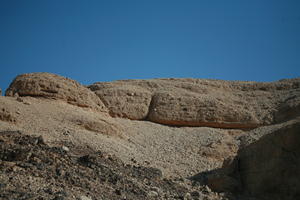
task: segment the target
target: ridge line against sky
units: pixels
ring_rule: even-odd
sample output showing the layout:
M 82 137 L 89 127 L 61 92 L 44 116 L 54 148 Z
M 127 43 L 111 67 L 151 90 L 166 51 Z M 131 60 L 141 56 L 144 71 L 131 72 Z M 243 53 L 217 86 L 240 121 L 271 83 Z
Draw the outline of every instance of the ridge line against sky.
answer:
M 47 0 L 43 1 L 35 0 L 0 0 L 0 66 L 1 71 L 0 88 L 6 89 L 15 76 L 22 73 L 39 72 L 51 72 L 76 80 L 83 84 L 89 84 L 99 81 L 107 81 L 123 79 L 174 78 L 181 78 L 186 77 L 231 80 L 262 81 L 272 81 L 287 78 L 300 77 L 300 1 L 294 0 L 254 0 L 250 1 L 242 0 L 205 0 L 201 1 L 157 0 L 148 1 L 142 0 L 85 1 L 81 0 Z

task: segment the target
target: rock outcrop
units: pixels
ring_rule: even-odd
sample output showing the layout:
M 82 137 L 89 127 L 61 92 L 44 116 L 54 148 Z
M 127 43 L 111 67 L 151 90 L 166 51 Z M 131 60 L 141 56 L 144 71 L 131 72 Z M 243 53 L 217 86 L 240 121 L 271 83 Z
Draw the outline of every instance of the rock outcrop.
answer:
M 157 93 L 153 96 L 152 103 L 152 108 L 149 112 L 149 120 L 155 122 L 163 124 L 179 126 L 206 126 L 210 127 L 233 128 L 252 128 L 258 126 L 260 123 L 253 113 L 239 105 L 235 106 L 229 102 L 226 104 L 226 99 L 220 97 L 219 99 L 213 98 L 209 95 L 189 94 L 188 92 L 184 93 L 178 93 L 175 92 L 171 93 Z
M 300 79 L 288 79 L 275 82 L 263 83 L 251 82 L 229 81 L 197 79 L 163 79 L 141 80 L 129 80 L 104 83 L 98 82 L 88 87 L 97 94 L 107 106 L 112 116 L 123 117 L 133 119 L 148 120 L 154 122 L 168 125 L 183 126 L 204 126 L 224 128 L 251 128 L 280 122 L 299 115 L 300 101 Z
M 149 111 L 149 107 L 152 95 L 151 92 L 146 89 L 139 86 L 126 85 L 121 83 L 118 86 L 118 82 L 110 84 L 111 83 L 101 83 L 90 86 L 90 90 L 91 88 L 103 102 L 107 107 L 111 116 L 115 117 L 119 117 L 131 119 L 135 120 L 144 119 L 147 117 Z
M 215 191 L 225 191 L 238 192 L 262 198 L 287 200 L 300 199 L 300 144 L 300 120 L 299 118 L 268 134 L 264 135 L 260 139 L 241 149 L 236 157 L 228 163 L 224 163 L 223 168 L 207 173 L 202 173 L 194 177 L 195 180 L 203 181 L 205 178 L 205 182 Z
M 47 73 L 32 73 L 18 76 L 12 83 L 6 92 L 6 96 L 28 96 L 60 99 L 72 104 L 84 107 L 90 107 L 102 111 L 107 112 L 114 117 L 119 117 L 137 120 L 147 120 L 162 124 L 180 126 L 204 126 L 222 128 L 254 128 L 259 126 L 277 123 L 293 118 L 299 115 L 300 107 L 300 79 L 288 79 L 275 82 L 264 83 L 250 82 L 197 79 L 162 79 L 140 80 L 129 80 L 110 82 L 98 82 L 91 85 L 87 88 L 73 80 L 56 75 Z
M 105 106 L 99 98 L 95 94 L 85 87 L 80 84 L 76 81 L 58 75 L 47 73 L 30 73 L 17 76 L 6 91 L 6 96 L 25 96 L 42 97 L 47 98 L 60 99 L 65 101 L 71 104 L 76 105 L 82 107 L 89 107 L 93 108 L 97 110 L 106 112 L 107 110 Z

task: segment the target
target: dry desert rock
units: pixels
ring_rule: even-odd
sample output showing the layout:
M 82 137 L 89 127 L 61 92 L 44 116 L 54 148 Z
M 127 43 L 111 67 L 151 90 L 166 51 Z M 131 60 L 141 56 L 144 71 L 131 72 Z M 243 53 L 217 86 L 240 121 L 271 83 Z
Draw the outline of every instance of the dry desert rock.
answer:
M 277 126 L 268 127 L 270 133 L 261 136 L 239 150 L 237 156 L 229 161 L 224 162 L 223 167 L 209 172 L 201 173 L 193 177 L 193 179 L 204 182 L 210 186 L 214 191 L 227 191 L 245 193 L 264 199 L 272 199 L 279 200 L 283 199 L 287 200 L 300 199 L 300 191 L 299 193 L 300 184 L 299 180 L 300 176 L 300 156 L 300 117 Z
M 88 89 L 83 86 L 76 81 L 57 75 L 49 73 L 31 73 L 29 74 L 24 74 L 17 76 L 6 91 L 6 96 L 23 96 L 42 97 L 47 98 L 60 99 L 65 101 L 71 104 L 83 107 L 90 107 L 100 111 L 106 111 L 106 108 L 100 99 L 92 92 Z
M 294 117 L 298 115 L 300 106 L 299 100 L 300 96 L 300 78 L 265 83 L 234 81 L 209 80 L 203 79 L 162 79 L 140 80 L 132 80 L 118 81 L 106 83 L 97 82 L 89 86 L 103 101 L 109 109 L 113 116 L 123 117 L 133 119 L 149 120 L 153 122 L 169 125 L 184 126 L 204 126 L 224 128 L 252 128 L 264 125 L 277 123 Z

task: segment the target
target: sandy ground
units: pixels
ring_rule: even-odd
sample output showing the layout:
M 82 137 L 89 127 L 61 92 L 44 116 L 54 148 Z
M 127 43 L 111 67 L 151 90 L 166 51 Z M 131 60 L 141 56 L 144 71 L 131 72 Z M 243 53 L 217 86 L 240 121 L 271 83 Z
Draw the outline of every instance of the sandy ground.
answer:
M 117 118 L 112 118 L 103 113 L 94 111 L 88 108 L 82 108 L 57 100 L 41 99 L 29 97 L 16 98 L 12 97 L 0 97 L 0 109 L 5 110 L 15 122 L 7 120 L 0 120 L 0 130 L 20 130 L 26 134 L 41 135 L 50 145 L 63 145 L 71 148 L 80 146 L 86 149 L 100 150 L 105 152 L 114 154 L 126 163 L 136 164 L 140 164 L 161 169 L 165 176 L 178 177 L 187 177 L 202 171 L 213 169 L 220 166 L 225 158 L 235 155 L 239 142 L 236 138 L 245 132 L 239 130 L 221 129 L 202 127 L 171 127 L 145 121 L 140 121 Z

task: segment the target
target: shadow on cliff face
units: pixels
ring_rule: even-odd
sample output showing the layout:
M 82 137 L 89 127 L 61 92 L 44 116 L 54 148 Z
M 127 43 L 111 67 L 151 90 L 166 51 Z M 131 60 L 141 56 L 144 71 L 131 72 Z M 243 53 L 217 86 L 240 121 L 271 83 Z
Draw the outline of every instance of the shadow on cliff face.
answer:
M 269 134 L 264 136 L 259 140 L 241 149 L 236 157 L 225 161 L 222 168 L 211 171 L 198 174 L 191 178 L 203 184 L 206 184 L 215 191 L 222 192 L 232 192 L 236 194 L 241 194 L 256 197 L 260 199 L 291 200 L 300 199 L 300 121 L 298 120 L 293 123 L 285 126 Z

